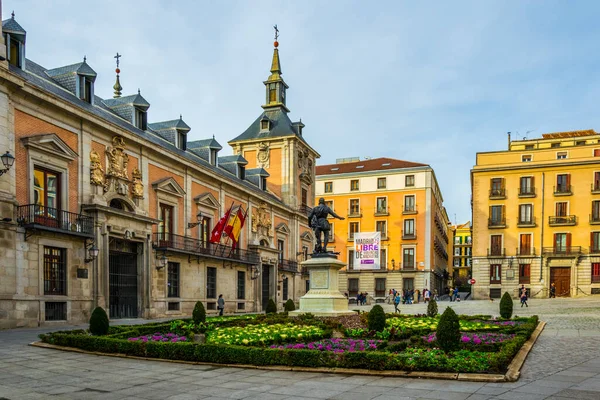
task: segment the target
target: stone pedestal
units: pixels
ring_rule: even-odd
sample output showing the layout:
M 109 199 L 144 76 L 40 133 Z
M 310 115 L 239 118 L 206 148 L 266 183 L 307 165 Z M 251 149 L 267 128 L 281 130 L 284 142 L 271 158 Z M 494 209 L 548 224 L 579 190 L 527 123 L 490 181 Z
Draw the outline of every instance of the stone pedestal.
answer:
M 338 288 L 338 274 L 340 269 L 346 266 L 344 263 L 332 256 L 322 256 L 309 259 L 301 263 L 301 267 L 306 267 L 310 275 L 310 289 L 305 295 L 300 298 L 300 305 L 298 310 L 288 313 L 292 316 L 296 316 L 300 314 L 309 313 L 318 316 L 329 316 L 352 315 L 356 312 L 348 310 L 348 298 L 341 293 Z

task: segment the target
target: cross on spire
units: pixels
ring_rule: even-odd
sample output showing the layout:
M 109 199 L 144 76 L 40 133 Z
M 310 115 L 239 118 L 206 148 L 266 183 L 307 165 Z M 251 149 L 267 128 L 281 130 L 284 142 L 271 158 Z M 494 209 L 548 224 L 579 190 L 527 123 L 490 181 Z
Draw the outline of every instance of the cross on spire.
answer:
M 275 31 L 275 38 L 276 42 L 278 40 L 279 32 L 277 25 L 273 25 L 275 26 L 273 27 Z
M 119 58 L 123 56 L 121 55 L 117 52 L 116 56 L 113 57 L 116 59 L 116 65 L 118 69 L 119 67 Z

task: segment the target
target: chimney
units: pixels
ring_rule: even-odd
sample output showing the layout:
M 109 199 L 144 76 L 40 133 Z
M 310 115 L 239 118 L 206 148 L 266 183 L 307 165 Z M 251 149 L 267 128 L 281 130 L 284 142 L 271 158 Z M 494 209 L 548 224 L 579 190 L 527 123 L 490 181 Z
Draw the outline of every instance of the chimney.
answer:
M 510 150 L 511 138 L 511 132 L 507 132 L 508 138 L 508 150 Z

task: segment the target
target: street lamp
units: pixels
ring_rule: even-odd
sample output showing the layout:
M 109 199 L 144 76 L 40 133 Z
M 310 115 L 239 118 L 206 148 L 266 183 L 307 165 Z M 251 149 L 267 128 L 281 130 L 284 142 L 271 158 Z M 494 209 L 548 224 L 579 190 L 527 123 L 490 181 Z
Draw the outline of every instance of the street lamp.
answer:
M 188 229 L 194 228 L 202 223 L 203 216 L 201 211 L 200 210 L 196 216 L 197 220 L 197 222 L 193 222 L 188 223 Z
M 88 263 L 94 261 L 97 257 L 99 253 L 99 250 L 93 242 L 92 245 L 87 249 L 88 251 L 89 258 L 85 258 L 85 263 Z
M 14 163 L 15 159 L 15 157 L 11 155 L 9 151 L 7 151 L 4 155 L 0 156 L 1 161 L 5 168 L 4 169 L 0 169 L 0 175 L 1 177 L 4 173 L 8 172 Z
M 168 263 L 168 258 L 164 252 L 161 256 L 157 254 L 156 260 L 157 258 L 156 266 L 157 270 L 160 270 L 165 267 Z

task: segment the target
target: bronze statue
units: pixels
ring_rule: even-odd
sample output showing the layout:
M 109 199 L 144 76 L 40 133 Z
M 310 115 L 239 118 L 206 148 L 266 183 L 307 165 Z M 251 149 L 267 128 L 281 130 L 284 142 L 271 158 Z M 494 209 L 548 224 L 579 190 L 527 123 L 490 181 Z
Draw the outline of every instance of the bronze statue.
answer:
M 327 246 L 329 239 L 329 232 L 331 228 L 327 218 L 330 215 L 343 221 L 345 218 L 339 216 L 329 207 L 325 203 L 324 198 L 319 198 L 319 205 L 313 208 L 308 217 L 309 226 L 313 229 L 316 239 L 316 243 L 314 253 L 327 253 Z M 323 232 L 324 236 L 323 245 L 321 239 L 321 234 Z

